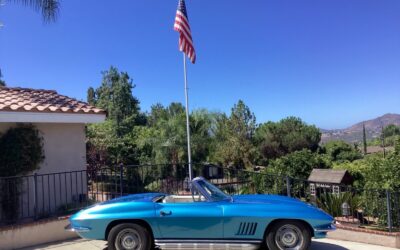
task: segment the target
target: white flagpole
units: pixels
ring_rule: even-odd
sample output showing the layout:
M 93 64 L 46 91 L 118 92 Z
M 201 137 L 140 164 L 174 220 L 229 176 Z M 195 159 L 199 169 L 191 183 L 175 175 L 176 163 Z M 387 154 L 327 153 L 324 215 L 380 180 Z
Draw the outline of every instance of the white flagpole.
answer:
M 188 162 L 189 180 L 191 181 L 193 177 L 192 167 L 191 150 L 190 130 L 189 117 L 189 110 L 188 91 L 187 77 L 186 60 L 186 56 L 184 52 L 183 54 L 184 74 L 185 97 L 186 107 L 186 120 L 187 138 L 187 142 L 188 158 Z

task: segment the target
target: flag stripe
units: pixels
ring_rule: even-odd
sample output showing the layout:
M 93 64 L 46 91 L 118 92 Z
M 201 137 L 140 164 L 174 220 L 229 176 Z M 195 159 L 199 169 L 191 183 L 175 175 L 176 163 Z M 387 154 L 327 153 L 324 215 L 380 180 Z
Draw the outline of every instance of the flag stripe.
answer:
M 177 12 L 176 19 L 181 20 L 183 23 L 184 21 L 184 23 L 188 30 L 190 30 L 190 29 L 189 25 L 190 27 L 188 20 L 186 18 L 183 13 L 182 13 L 178 10 Z
M 179 29 L 179 32 L 182 33 L 180 34 L 184 36 L 188 43 L 192 44 L 192 42 L 191 38 L 189 34 L 183 30 Z
M 191 38 L 190 32 L 191 33 L 190 29 L 182 20 L 182 19 L 177 18 L 175 21 L 175 26 L 174 24 L 175 30 L 177 29 L 181 29 L 185 31 L 190 37 Z
M 179 0 L 179 2 L 174 25 L 174 30 L 180 33 L 179 40 L 179 50 L 186 54 L 192 63 L 195 63 L 196 59 L 196 55 L 190 28 L 189 21 L 187 15 L 186 7 L 185 2 L 184 0 Z

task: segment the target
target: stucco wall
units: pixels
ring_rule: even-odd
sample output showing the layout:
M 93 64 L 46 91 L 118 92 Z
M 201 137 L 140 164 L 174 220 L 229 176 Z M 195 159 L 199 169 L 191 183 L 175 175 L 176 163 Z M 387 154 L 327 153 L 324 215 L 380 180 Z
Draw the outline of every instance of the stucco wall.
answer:
M 70 209 L 74 205 L 80 202 L 84 202 L 87 197 L 86 153 L 85 136 L 85 124 L 72 124 L 40 123 L 35 125 L 43 136 L 45 160 L 41 165 L 39 170 L 34 172 L 38 174 L 37 178 L 32 176 L 20 178 L 21 195 L 19 195 L 20 203 L 18 212 L 20 217 L 39 217 L 60 212 Z M 3 133 L 11 127 L 17 126 L 15 123 L 0 123 L 0 133 Z M 59 174 L 50 174 L 52 173 L 61 173 Z
M 82 170 L 86 169 L 86 155 L 85 132 L 85 124 L 35 124 L 43 135 L 44 141 L 44 149 L 46 157 L 38 173 L 44 173 L 68 171 Z
M 44 145 L 45 159 L 37 172 L 38 174 L 58 172 L 69 171 L 82 170 L 86 169 L 86 157 L 85 134 L 85 124 L 72 124 L 40 123 L 38 124 L 34 124 L 40 131 L 44 140 Z M 0 123 L 0 133 L 4 133 L 7 129 L 17 125 L 14 123 Z

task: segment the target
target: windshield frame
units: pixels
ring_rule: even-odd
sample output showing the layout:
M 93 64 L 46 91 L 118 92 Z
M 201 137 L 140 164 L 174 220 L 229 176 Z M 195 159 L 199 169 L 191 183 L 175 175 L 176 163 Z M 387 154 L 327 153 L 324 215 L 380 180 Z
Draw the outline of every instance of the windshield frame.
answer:
M 194 188 L 205 197 L 207 201 L 215 202 L 226 201 L 232 201 L 232 197 L 227 194 L 211 183 L 204 178 L 202 177 L 197 177 L 192 180 L 192 188 Z

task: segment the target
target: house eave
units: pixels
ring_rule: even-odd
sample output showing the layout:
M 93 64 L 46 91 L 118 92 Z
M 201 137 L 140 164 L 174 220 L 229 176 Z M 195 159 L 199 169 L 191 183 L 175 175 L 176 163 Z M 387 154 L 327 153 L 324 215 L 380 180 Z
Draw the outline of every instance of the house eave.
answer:
M 96 114 L 90 113 L 92 114 L 78 113 L 57 113 L 35 112 L 20 112 L 4 111 L 0 111 L 0 123 L 10 122 L 27 123 L 86 123 L 99 123 L 104 121 L 107 116 L 103 113 Z

